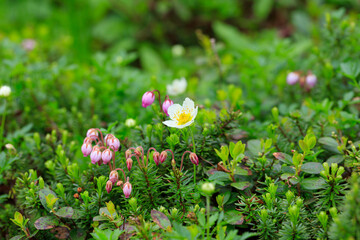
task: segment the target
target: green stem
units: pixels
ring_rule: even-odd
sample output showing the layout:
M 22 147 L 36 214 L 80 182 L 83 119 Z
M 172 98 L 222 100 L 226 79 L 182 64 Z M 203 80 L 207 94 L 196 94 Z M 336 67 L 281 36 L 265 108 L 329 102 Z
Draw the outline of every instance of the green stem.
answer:
M 1 126 L 0 131 L 0 149 L 2 149 L 3 143 L 3 136 L 5 123 L 6 115 L 6 100 L 4 100 L 5 104 L 4 102 L 4 110 L 2 118 Z
M 206 196 L 206 206 L 207 210 L 206 208 L 207 216 L 207 239 L 210 239 L 210 227 L 209 223 L 210 213 L 210 197 L 208 196 Z
M 190 131 L 192 139 L 193 147 L 193 152 L 196 153 L 196 150 L 194 137 L 193 132 L 191 127 L 190 126 Z M 194 167 L 194 186 L 196 186 L 196 165 L 194 164 L 193 163 Z

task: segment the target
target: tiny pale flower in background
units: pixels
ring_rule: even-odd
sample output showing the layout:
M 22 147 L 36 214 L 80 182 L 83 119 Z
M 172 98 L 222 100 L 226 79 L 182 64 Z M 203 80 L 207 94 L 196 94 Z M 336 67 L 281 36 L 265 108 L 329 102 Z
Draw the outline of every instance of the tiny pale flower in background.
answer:
M 129 181 L 129 178 L 127 178 L 127 182 L 124 184 L 123 189 L 124 194 L 126 198 L 129 198 L 130 194 L 131 196 L 132 186 Z
M 7 97 L 9 96 L 11 92 L 11 88 L 8 86 L 5 85 L 1 87 L 0 90 L 0 97 Z
M 309 88 L 313 88 L 316 85 L 317 81 L 317 77 L 313 74 L 311 73 L 307 75 L 305 80 L 306 84 Z
M 185 52 L 185 48 L 181 45 L 177 44 L 173 46 L 171 50 L 172 51 L 172 55 L 175 57 L 177 57 L 182 56 Z
M 22 47 L 27 51 L 31 51 L 35 48 L 37 44 L 35 40 L 33 39 L 26 39 L 22 41 Z
M 134 119 L 130 118 L 128 118 L 127 120 L 126 118 L 125 125 L 129 128 L 131 128 L 136 126 L 136 121 Z
M 110 172 L 109 176 L 109 180 L 114 184 L 118 181 L 118 176 L 119 178 L 118 173 L 116 170 L 114 170 Z
M 102 154 L 101 158 L 102 158 L 104 164 L 108 164 L 111 160 L 113 155 L 113 152 L 109 149 L 107 149 L 103 151 Z
M 163 102 L 162 106 L 163 112 L 168 116 L 169 116 L 168 112 L 168 108 L 175 103 L 171 100 L 169 99 L 167 99 Z
M 199 160 L 196 154 L 192 152 L 193 153 L 190 153 L 189 157 L 191 162 L 197 166 L 199 164 Z
M 187 82 L 185 78 L 181 78 L 179 81 L 179 79 L 175 79 L 171 84 L 167 85 L 167 93 L 172 96 L 176 96 L 181 94 L 184 93 L 187 87 Z
M 296 84 L 299 80 L 300 79 L 300 75 L 298 73 L 294 72 L 290 72 L 287 76 L 286 80 L 287 82 L 287 84 L 292 85 Z
M 164 121 L 163 124 L 164 124 L 169 127 L 182 128 L 186 127 L 192 124 L 193 123 L 198 111 L 198 107 L 195 108 L 194 102 L 190 99 L 186 98 L 183 103 L 183 106 L 176 104 L 171 105 L 168 109 L 168 113 L 171 120 Z
M 149 106 L 154 102 L 155 98 L 155 94 L 153 92 L 149 91 L 145 93 L 144 94 L 142 98 L 142 108 L 143 106 L 145 108 Z
M 108 180 L 106 184 L 106 190 L 109 194 L 112 189 L 113 184 L 112 181 Z

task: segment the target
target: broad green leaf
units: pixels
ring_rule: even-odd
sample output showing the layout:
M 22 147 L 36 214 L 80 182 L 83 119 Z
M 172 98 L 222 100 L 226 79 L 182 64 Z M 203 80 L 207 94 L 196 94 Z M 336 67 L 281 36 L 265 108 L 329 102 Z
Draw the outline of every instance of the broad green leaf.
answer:
M 60 217 L 65 218 L 72 218 L 72 217 L 74 213 L 74 211 L 72 207 L 63 207 L 59 209 L 54 213 L 54 214 Z
M 309 162 L 304 164 L 303 164 L 301 168 L 301 172 L 302 171 L 306 173 L 313 174 L 319 174 L 323 169 L 324 171 L 324 169 L 321 163 L 315 162 Z
M 260 156 L 258 155 L 262 153 L 261 145 L 261 141 L 257 139 L 253 139 L 255 140 L 249 140 L 247 143 L 247 147 L 250 152 L 255 156 Z
M 48 188 L 44 188 L 39 191 L 39 198 L 41 202 L 45 209 L 49 210 L 48 211 L 52 210 L 47 206 L 46 197 L 47 196 L 50 194 L 54 196 L 56 198 L 57 196 L 53 191 Z M 58 206 L 58 202 L 56 200 L 54 207 L 56 208 Z
M 291 156 L 285 153 L 277 152 L 273 153 L 273 155 L 274 157 L 282 162 L 287 163 L 289 165 L 293 165 L 292 158 Z
M 243 182 L 239 182 L 233 183 L 230 185 L 238 189 L 239 190 L 244 190 L 249 187 L 250 187 L 251 183 L 250 185 L 250 182 L 244 181 Z
M 360 73 L 360 63 L 357 61 L 353 61 L 355 62 L 350 62 L 342 63 L 340 64 L 341 70 L 343 75 L 351 79 L 355 79 Z
M 41 230 L 45 230 L 50 229 L 56 227 L 59 223 L 57 219 L 53 216 L 44 216 L 46 217 L 42 217 L 36 220 L 34 224 L 35 228 Z
M 344 161 L 344 156 L 342 155 L 334 155 L 330 157 L 329 157 L 326 162 L 330 165 L 332 164 L 330 163 L 338 163 L 338 164 Z
M 326 185 L 326 183 L 324 179 L 319 177 L 316 177 L 312 178 L 306 178 L 302 180 L 300 184 L 304 189 L 311 190 L 315 190 L 324 188 Z
M 338 149 L 337 150 L 338 145 L 337 141 L 334 139 L 330 137 L 323 137 L 319 139 L 319 143 L 324 145 L 324 148 L 335 153 L 340 153 Z

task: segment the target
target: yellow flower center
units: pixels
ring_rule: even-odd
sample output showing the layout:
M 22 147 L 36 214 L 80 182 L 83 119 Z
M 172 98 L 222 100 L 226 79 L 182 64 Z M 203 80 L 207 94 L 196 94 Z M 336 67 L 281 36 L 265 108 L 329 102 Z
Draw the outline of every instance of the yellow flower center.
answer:
M 187 123 L 192 119 L 190 111 L 183 110 L 181 113 L 176 114 L 175 118 L 177 121 L 178 122 L 177 125 L 183 125 Z

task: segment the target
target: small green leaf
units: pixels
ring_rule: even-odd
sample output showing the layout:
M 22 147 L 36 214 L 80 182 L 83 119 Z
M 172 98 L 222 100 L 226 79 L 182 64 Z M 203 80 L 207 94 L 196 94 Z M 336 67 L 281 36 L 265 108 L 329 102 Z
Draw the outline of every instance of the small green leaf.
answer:
M 330 137 L 323 137 L 319 139 L 319 143 L 324 145 L 324 148 L 332 152 L 336 153 L 340 153 L 338 149 L 337 150 L 338 145 L 337 141 L 334 139 Z
M 282 162 L 289 164 L 287 165 L 291 165 L 293 164 L 292 161 L 292 157 L 289 155 L 285 153 L 277 152 L 273 153 L 273 155 L 274 157 Z
M 107 209 L 111 216 L 112 215 L 115 213 L 115 207 L 113 203 L 111 202 L 113 201 L 110 201 L 106 203 Z
M 57 195 L 55 193 L 48 188 L 44 188 L 39 191 L 39 198 L 41 202 L 45 209 L 49 210 L 48 211 L 52 210 L 48 207 L 47 202 L 45 196 L 48 196 L 50 194 L 54 196 L 55 198 Z M 59 202 L 55 202 L 54 208 L 55 207 L 57 207 L 58 203 Z
M 360 63 L 356 61 L 352 62 L 350 62 L 342 63 L 340 64 L 341 70 L 343 75 L 351 79 L 355 79 L 360 73 Z

